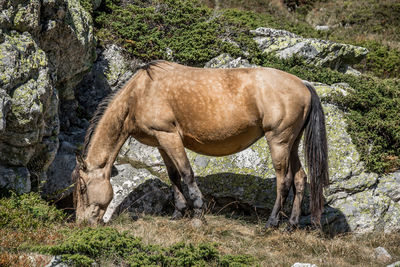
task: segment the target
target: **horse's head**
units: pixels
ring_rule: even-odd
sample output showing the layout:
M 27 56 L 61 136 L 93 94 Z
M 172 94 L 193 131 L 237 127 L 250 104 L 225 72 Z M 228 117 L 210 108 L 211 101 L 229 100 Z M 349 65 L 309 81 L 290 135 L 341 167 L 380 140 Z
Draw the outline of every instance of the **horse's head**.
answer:
M 77 155 L 76 160 L 76 166 L 72 174 L 72 180 L 74 183 L 74 206 L 76 210 L 76 219 L 77 223 L 87 222 L 92 225 L 96 225 L 101 222 L 104 214 L 113 196 L 113 190 L 111 185 L 107 176 L 107 171 L 103 168 L 90 168 L 81 155 Z

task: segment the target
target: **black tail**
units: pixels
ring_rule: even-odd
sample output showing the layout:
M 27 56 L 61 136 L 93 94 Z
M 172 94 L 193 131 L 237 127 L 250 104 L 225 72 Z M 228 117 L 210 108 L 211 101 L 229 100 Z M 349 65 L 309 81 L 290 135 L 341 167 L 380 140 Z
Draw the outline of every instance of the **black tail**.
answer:
M 314 224 L 320 225 L 320 220 L 323 209 L 324 202 L 323 197 L 323 187 L 329 184 L 328 161 L 328 151 L 325 124 L 325 118 L 321 103 L 314 87 L 307 82 L 303 82 L 309 90 L 311 94 L 311 102 L 309 114 L 305 126 L 305 138 L 304 142 L 305 158 L 307 166 L 310 183 L 310 203 L 312 222 Z

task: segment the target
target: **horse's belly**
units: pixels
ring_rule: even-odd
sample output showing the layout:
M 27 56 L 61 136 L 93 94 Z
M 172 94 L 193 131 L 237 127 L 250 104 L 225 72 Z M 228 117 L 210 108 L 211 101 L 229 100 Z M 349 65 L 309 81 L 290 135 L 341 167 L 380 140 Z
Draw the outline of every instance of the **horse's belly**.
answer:
M 233 154 L 241 151 L 245 149 L 251 145 L 264 135 L 262 129 L 258 127 L 251 127 L 244 132 L 219 140 L 200 140 L 194 137 L 189 134 L 184 136 L 183 141 L 185 147 L 197 153 L 212 156 L 224 156 Z

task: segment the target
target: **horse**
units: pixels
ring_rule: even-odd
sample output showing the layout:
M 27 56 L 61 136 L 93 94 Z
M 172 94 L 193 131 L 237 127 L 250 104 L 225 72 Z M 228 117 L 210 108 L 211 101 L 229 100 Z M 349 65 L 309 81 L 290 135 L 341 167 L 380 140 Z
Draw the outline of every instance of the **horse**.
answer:
M 307 177 L 299 159 L 298 152 L 299 143 L 304 132 L 305 157 L 310 183 L 310 207 L 312 224 L 319 226 L 323 207 L 323 188 L 329 183 L 327 144 L 324 113 L 318 96 L 313 86 L 293 75 L 273 68 L 262 68 L 211 69 L 190 67 L 166 61 L 155 61 L 142 66 L 123 87 L 104 99 L 99 105 L 92 119 L 86 134 L 82 151 L 76 157 L 76 166 L 72 174 L 74 184 L 74 202 L 77 223 L 85 221 L 94 225 L 102 222 L 102 218 L 113 196 L 113 191 L 110 181 L 111 169 L 120 149 L 128 137 L 132 137 L 144 144 L 158 148 L 167 170 L 174 194 L 174 211 L 171 219 L 181 219 L 187 211 L 191 211 L 194 218 L 204 219 L 205 203 L 184 148 L 209 156 L 223 156 L 233 154 L 247 148 L 263 136 L 267 139 L 276 175 L 276 200 L 265 227 L 277 227 L 281 220 L 281 209 L 292 186 L 294 194 L 292 210 L 288 225 L 298 226 Z M 186 185 L 191 203 L 185 198 L 182 190 L 182 179 Z

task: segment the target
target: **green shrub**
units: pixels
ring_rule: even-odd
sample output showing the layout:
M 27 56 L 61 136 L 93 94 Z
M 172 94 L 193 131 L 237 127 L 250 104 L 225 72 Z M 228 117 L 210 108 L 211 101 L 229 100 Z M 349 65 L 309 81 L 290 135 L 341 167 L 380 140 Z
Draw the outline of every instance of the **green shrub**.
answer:
M 207 243 L 198 245 L 179 243 L 167 248 L 151 245 L 144 245 L 140 238 L 133 237 L 127 232 L 119 233 L 116 229 L 106 227 L 104 228 L 86 228 L 73 233 L 59 245 L 38 247 L 37 250 L 43 253 L 49 253 L 55 255 L 62 255 L 63 261 L 70 262 L 79 266 L 90 266 L 93 262 L 101 260 L 110 261 L 115 264 L 134 266 L 208 266 L 212 265 L 215 266 L 219 265 L 224 266 L 240 266 L 237 264 L 250 264 L 255 260 L 251 257 L 246 255 L 229 255 L 221 256 L 218 251 L 216 245 Z
M 214 57 L 222 53 L 228 53 L 234 56 L 244 56 L 248 54 L 256 54 L 258 49 L 249 31 L 260 26 L 285 28 L 299 34 L 317 34 L 312 28 L 302 23 L 300 27 L 283 19 L 279 19 L 267 14 L 257 14 L 253 12 L 234 10 L 225 10 L 216 12 L 195 0 L 170 0 L 162 1 L 158 0 L 152 1 L 148 4 L 136 3 L 122 5 L 115 1 L 108 0 L 104 9 L 95 15 L 98 39 L 103 43 L 118 43 L 128 51 L 130 55 L 147 61 L 158 59 L 172 60 L 192 65 L 202 65 Z M 243 49 L 247 50 L 245 55 Z
M 41 199 L 40 194 L 31 192 L 33 193 L 18 195 L 12 192 L 10 197 L 5 197 L 0 199 L 0 228 L 21 229 L 35 229 L 41 226 L 50 226 L 55 223 L 60 222 L 65 218 L 65 214 L 63 212 L 48 204 L 45 200 Z
M 79 0 L 79 1 L 81 5 L 89 14 L 93 14 L 93 5 L 92 0 Z
M 370 52 L 367 55 L 366 59 L 355 67 L 361 71 L 370 73 L 378 77 L 389 78 L 400 77 L 400 50 L 394 49 L 375 41 L 366 41 L 356 44 L 362 46 L 363 46 L 369 49 Z

